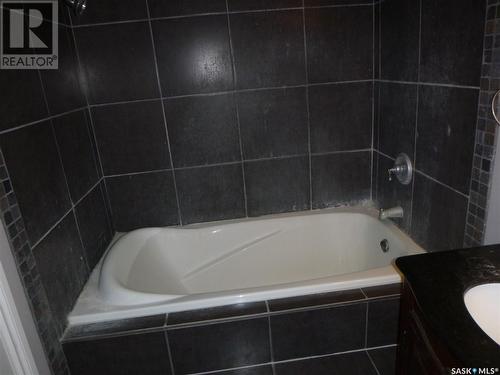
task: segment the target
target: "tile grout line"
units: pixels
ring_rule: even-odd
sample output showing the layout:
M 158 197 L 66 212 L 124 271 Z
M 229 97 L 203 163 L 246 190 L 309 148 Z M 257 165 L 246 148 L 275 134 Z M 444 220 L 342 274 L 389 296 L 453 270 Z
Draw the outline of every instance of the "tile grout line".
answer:
M 377 149 L 376 152 L 385 157 L 392 160 L 393 161 L 395 161 L 395 158 Z
M 89 130 L 91 134 L 91 136 L 94 141 L 95 146 L 97 155 L 98 165 L 99 170 L 100 168 L 101 176 L 105 176 L 102 160 L 99 144 L 97 138 L 93 116 L 89 106 L 88 108 L 87 106 L 86 114 L 87 112 L 89 123 Z
M 165 107 L 164 103 L 162 99 L 161 102 L 162 113 L 167 144 L 169 155 L 175 194 L 176 198 L 178 221 L 182 227 L 183 222 L 177 183 L 173 161 L 170 138 L 169 134 L 166 114 Z M 161 98 L 163 98 L 163 93 L 160 78 L 159 70 L 153 31 L 149 8 L 149 4 L 148 0 L 145 0 L 146 11 L 148 19 L 148 25 L 149 27 L 154 64 L 155 71 L 159 93 Z
M 172 330 L 178 330 L 195 327 L 209 325 L 229 323 L 236 321 L 243 321 L 266 317 L 269 316 L 278 316 L 305 312 L 319 310 L 324 310 L 356 305 L 366 303 L 366 304 L 372 301 L 390 301 L 400 299 L 401 295 L 399 294 L 389 294 L 387 295 L 372 297 L 365 297 L 358 299 L 343 301 L 326 303 L 314 305 L 288 308 L 280 310 L 269 310 L 269 312 L 264 312 L 244 315 L 240 315 L 223 318 L 218 318 L 207 320 L 189 322 L 170 325 L 165 329 Z
M 62 24 L 64 26 L 76 28 L 87 28 L 92 27 L 116 25 L 134 23 L 147 22 L 148 20 L 155 21 L 164 21 L 181 19 L 224 15 L 229 14 L 267 13 L 274 12 L 295 11 L 303 9 L 304 7 L 296 7 L 273 8 L 257 9 L 249 9 L 245 10 L 229 11 L 228 6 L 226 11 L 222 11 L 199 13 L 171 16 L 165 16 L 142 18 L 132 19 L 117 21 L 102 22 L 73 25 L 73 26 Z M 341 4 L 333 5 L 311 6 L 305 7 L 306 9 L 339 8 L 360 7 L 373 5 L 373 3 L 359 3 L 355 4 Z
M 375 11 L 379 11 L 376 16 L 376 20 L 378 15 L 378 38 L 376 46 L 378 50 L 378 77 L 375 79 L 373 84 L 375 90 L 375 81 L 377 81 L 377 88 L 376 93 L 377 119 L 374 118 L 374 128 L 375 126 L 375 120 L 377 132 L 376 137 L 376 148 L 375 145 L 375 139 L 373 146 L 373 157 L 375 157 L 375 154 L 379 148 L 380 140 L 380 125 L 381 127 L 380 114 L 381 90 L 380 80 L 382 76 L 382 7 L 381 0 L 373 4 Z M 375 184 L 375 200 L 378 204 L 379 190 L 379 185 L 378 180 L 380 171 L 379 168 L 379 156 L 377 153 L 376 168 L 374 174 L 376 179 Z M 374 107 L 375 109 L 375 102 Z
M 312 175 L 312 160 L 311 133 L 310 109 L 309 86 L 308 62 L 307 33 L 306 23 L 305 6 L 305 0 L 302 0 L 302 20 L 303 24 L 304 52 L 305 78 L 306 82 L 305 91 L 306 99 L 307 121 L 307 126 L 308 132 L 307 136 L 308 140 L 308 152 L 309 174 L 309 209 L 312 210 L 313 208 L 313 198 Z
M 406 85 L 429 86 L 443 87 L 450 88 L 468 89 L 473 90 L 480 90 L 480 86 L 474 86 L 462 85 L 452 84 L 433 82 L 421 82 L 419 78 L 417 82 L 411 81 L 397 80 L 379 79 L 380 82 L 391 83 Z
M 281 90 L 310 87 L 349 84 L 368 82 L 372 82 L 372 79 L 360 79 L 358 80 L 330 81 L 324 82 L 275 86 L 270 86 L 251 88 L 242 88 L 230 90 L 225 90 L 208 92 L 166 96 L 157 97 L 140 99 L 128 100 L 113 102 L 99 103 L 89 105 L 92 107 L 97 107 L 115 105 L 137 102 L 165 100 L 171 100 L 195 97 L 201 97 L 220 96 L 230 94 L 234 94 L 250 92 L 255 92 L 277 90 Z
M 73 210 L 73 208 L 71 208 L 65 212 L 60 219 L 59 219 L 50 227 L 48 231 L 41 236 L 37 241 L 33 243 L 28 239 L 28 242 L 33 250 L 54 230 L 57 226 L 61 224 L 61 223 Z
M 113 208 L 111 204 L 111 200 L 109 196 L 107 179 L 103 176 L 103 188 L 102 192 L 103 198 L 105 201 L 106 207 L 106 211 L 111 231 L 113 235 L 116 234 L 115 225 L 114 219 Z
M 44 234 L 43 239 L 44 239 L 55 229 L 57 225 L 59 225 L 68 214 L 72 211 L 75 221 L 76 226 L 81 244 L 84 251 L 84 259 L 89 272 L 93 271 L 89 266 L 88 260 L 86 256 L 85 250 L 86 248 L 83 242 L 83 236 L 82 238 L 80 227 L 77 219 L 76 210 L 77 205 L 81 203 L 85 198 L 93 192 L 96 187 L 100 184 L 104 177 L 101 177 L 77 202 L 73 203 L 70 196 L 70 201 L 73 207 L 66 213 L 63 216 L 54 227 L 51 228 Z M 41 238 L 33 247 L 39 244 L 42 240 Z M 64 172 L 64 166 L 63 169 Z
M 259 367 L 266 366 L 274 364 L 280 364 L 298 362 L 314 359 L 319 359 L 338 356 L 347 354 L 356 353 L 367 352 L 367 349 L 372 350 L 388 348 L 396 347 L 398 344 L 390 344 L 386 345 L 368 348 L 358 349 L 326 354 L 318 355 L 314 355 L 305 357 L 301 357 L 284 360 L 277 361 L 273 362 L 267 362 L 245 366 L 235 367 L 231 368 L 227 368 L 205 372 L 188 373 L 188 375 L 207 375 L 216 374 L 229 371 L 234 371 Z
M 169 357 L 169 362 L 171 370 L 171 375 L 175 375 L 175 369 L 173 361 L 172 353 L 171 349 L 170 342 L 168 335 L 168 331 L 166 330 L 164 330 L 164 336 L 167 348 L 167 352 Z M 165 323 L 166 325 L 166 322 Z
M 369 298 L 363 289 L 363 287 L 359 288 L 358 288 L 361 293 L 364 297 L 365 300 L 368 300 Z
M 235 367 L 231 368 L 227 368 L 216 370 L 205 372 L 188 373 L 187 375 L 213 375 L 222 373 L 230 371 L 236 371 L 250 369 L 259 368 L 257 367 L 271 366 L 274 364 L 270 362 L 263 362 L 265 363 L 253 364 L 245 366 Z M 274 375 L 274 371 L 273 374 Z
M 375 11 L 376 13 L 375 4 L 372 4 L 372 113 L 371 136 L 371 162 L 370 194 L 370 199 L 373 203 L 374 171 L 374 146 L 375 112 L 375 38 L 376 18 Z
M 135 99 L 127 100 L 112 102 L 99 103 L 89 104 L 90 108 L 96 108 L 122 105 L 139 103 L 146 102 L 156 102 L 156 101 L 160 102 L 164 100 L 170 99 L 173 97 L 163 97 L 163 98 L 160 96 L 156 97 L 140 99 Z M 198 95 L 198 94 L 190 94 L 193 95 Z M 200 94 L 199 95 L 203 95 L 204 94 Z M 219 93 L 214 93 L 217 94 Z
M 374 2 L 374 6 L 378 5 L 379 7 L 379 11 L 378 18 L 379 22 L 378 27 L 378 66 L 379 64 L 378 77 L 377 79 L 380 83 L 382 76 L 382 24 L 382 1 L 380 1 L 375 3 Z
M 173 170 L 178 171 L 205 168 L 209 168 L 223 166 L 237 165 L 242 162 L 237 160 L 238 161 L 233 161 L 210 164 L 199 165 L 180 167 L 175 167 Z M 248 159 L 242 161 L 245 163 L 253 163 L 276 160 L 299 158 L 303 158 L 309 155 L 305 153 L 303 154 L 296 154 L 261 158 L 255 159 Z M 165 168 L 161 169 L 158 169 L 134 172 L 111 174 L 105 174 L 103 178 L 112 178 L 145 174 L 152 173 L 168 172 L 172 170 L 171 168 Z M 354 149 L 356 150 L 332 151 L 328 152 L 312 153 L 312 156 L 324 156 L 342 154 L 370 152 L 372 149 Z M 376 150 L 374 151 L 378 152 L 380 151 Z
M 10 128 L 0 131 L 0 135 L 2 135 L 17 131 L 27 127 L 38 125 L 44 122 L 61 117 L 71 114 L 76 112 L 85 110 L 88 107 L 84 106 L 69 111 L 63 112 L 59 114 L 51 116 L 48 112 L 49 116 L 38 120 L 33 121 L 23 124 L 14 126 Z
M 133 172 L 122 173 L 114 174 L 108 174 L 103 177 L 105 178 L 113 178 L 129 176 L 133 176 L 145 174 L 167 172 L 173 171 L 173 169 L 171 168 L 165 168 L 163 169 L 158 169 L 145 171 Z M 179 168 L 175 169 L 179 171 Z
M 111 207 L 109 200 L 107 200 L 107 191 L 106 182 L 104 177 L 102 177 L 101 181 L 102 182 L 98 185 L 101 198 L 103 201 L 105 206 L 106 220 L 111 237 L 113 238 L 114 234 L 114 225 L 112 216 Z M 102 188 L 100 184 L 104 185 L 102 186 Z
M 416 91 L 415 118 L 414 131 L 414 140 L 413 161 L 413 165 L 416 171 L 417 153 L 418 129 L 419 110 L 420 100 L 420 88 L 421 87 L 417 86 Z M 417 77 L 417 81 L 420 82 L 420 75 L 421 55 L 422 33 L 422 0 L 419 0 L 419 29 L 418 52 Z M 414 206 L 415 184 L 416 177 L 415 173 L 412 179 L 411 193 L 410 210 L 408 229 L 409 233 L 413 232 L 412 231 L 413 220 Z
M 452 191 L 458 194 L 467 199 L 469 198 L 469 195 L 463 193 L 444 183 L 421 171 L 417 169 L 415 169 L 415 172 L 428 179 L 442 186 L 447 188 Z
M 268 301 L 266 299 L 265 303 L 266 307 L 267 314 L 268 313 L 267 317 L 268 329 L 268 334 L 270 349 L 270 357 L 273 375 L 276 375 L 276 371 L 274 363 L 274 350 L 272 336 L 271 318 L 269 305 Z
M 171 100 L 194 97 L 218 96 L 219 95 L 276 90 L 283 90 L 297 88 L 304 88 L 322 86 L 350 84 L 368 82 L 373 82 L 373 78 L 368 80 L 354 80 L 318 83 L 312 83 L 296 85 L 268 87 L 264 87 L 247 89 L 230 90 L 215 92 L 191 94 L 172 96 L 162 96 L 154 98 L 137 99 L 95 104 L 89 104 L 87 97 L 86 90 L 82 90 L 86 99 L 87 105 L 82 107 L 55 115 L 11 127 L 11 128 L 0 131 L 0 135 L 10 133 L 26 127 L 37 125 L 48 120 L 60 117 L 76 112 L 87 109 L 90 114 L 90 120 L 93 124 L 91 113 L 91 109 L 100 107 L 116 105 L 121 105 L 139 102 L 160 101 Z M 447 84 L 416 82 L 395 81 L 378 79 L 376 82 L 400 84 L 410 84 L 420 86 L 451 87 L 467 89 L 474 89 L 479 90 L 479 87 L 452 85 Z M 78 47 L 76 43 L 76 38 L 72 32 L 75 45 L 75 49 L 81 72 L 83 72 L 79 56 Z
M 76 213 L 74 207 L 72 211 L 74 222 L 75 220 L 75 225 L 77 230 L 79 239 L 80 239 L 80 243 L 82 247 L 83 255 L 83 260 L 85 261 L 85 265 L 87 269 L 87 275 L 85 276 L 85 280 L 81 280 L 82 284 L 81 288 L 85 285 L 88 280 L 89 277 L 92 270 L 89 265 L 89 260 L 88 262 L 86 248 L 84 244 L 80 228 L 80 226 L 77 219 Z
M 243 144 L 241 134 L 241 125 L 239 109 L 239 98 L 238 93 L 233 93 L 232 96 L 233 104 L 235 105 L 237 126 L 238 133 L 238 137 L 240 152 L 241 165 L 243 188 L 244 207 L 245 211 L 245 217 L 248 217 L 248 201 L 246 183 L 246 175 L 245 170 L 244 157 Z M 229 9 L 228 0 L 225 0 L 226 14 L 226 18 L 228 33 L 232 72 L 233 84 L 233 89 L 236 89 L 237 85 L 238 85 L 236 67 L 232 37 L 230 16 Z
M 368 335 L 369 317 L 369 301 L 366 302 L 365 317 L 365 333 L 364 348 L 366 349 L 368 346 Z M 366 297 L 366 295 L 363 291 L 363 293 Z
M 381 91 L 380 84 L 378 84 L 377 87 L 377 120 L 376 118 L 377 124 L 377 146 L 374 150 L 374 154 L 378 152 L 380 136 L 380 99 Z M 378 179 L 380 171 L 379 160 L 379 155 L 377 155 L 376 166 L 376 199 L 378 202 L 378 195 L 379 191 L 378 186 Z
M 99 184 L 103 181 L 104 177 L 100 177 L 97 182 L 92 185 L 87 192 L 83 194 L 81 198 L 78 199 L 74 204 L 75 208 L 87 197 L 93 192 L 95 188 L 99 186 Z
M 191 166 L 176 167 L 174 168 L 176 171 L 189 170 L 201 168 L 207 168 L 223 166 L 237 165 L 242 163 L 241 160 L 236 160 L 234 161 L 223 162 L 212 164 L 207 164 Z
M 98 154 L 98 146 L 97 141 L 94 135 L 91 116 L 88 107 L 84 110 L 83 116 L 84 114 L 86 132 L 88 136 L 91 143 L 92 153 L 92 159 L 94 163 L 94 167 L 97 177 L 101 180 L 104 176 L 101 163 L 100 158 Z
M 172 96 L 162 96 L 154 98 L 138 99 L 113 102 L 109 102 L 96 104 L 89 104 L 86 93 L 83 89 L 86 105 L 69 111 L 60 113 L 56 115 L 45 117 L 41 119 L 14 126 L 8 129 L 2 130 L 0 131 L 0 135 L 14 132 L 23 128 L 36 125 L 51 119 L 53 119 L 87 109 L 90 113 L 92 108 L 105 107 L 105 106 L 122 105 L 134 103 L 160 101 L 180 99 L 184 98 L 216 96 L 222 95 L 243 93 L 248 92 L 255 92 L 277 90 L 284 90 L 288 89 L 320 86 L 337 85 L 367 82 L 372 82 L 372 80 L 353 80 L 349 81 L 343 81 L 305 84 L 284 86 L 266 87 L 246 89 L 230 90 L 215 92 L 191 94 Z M 81 65 L 76 39 L 72 32 L 75 45 L 75 49 L 81 72 L 83 72 Z
M 368 350 L 366 350 L 366 354 L 372 365 L 377 375 L 380 375 L 380 373 L 377 367 L 370 354 Z

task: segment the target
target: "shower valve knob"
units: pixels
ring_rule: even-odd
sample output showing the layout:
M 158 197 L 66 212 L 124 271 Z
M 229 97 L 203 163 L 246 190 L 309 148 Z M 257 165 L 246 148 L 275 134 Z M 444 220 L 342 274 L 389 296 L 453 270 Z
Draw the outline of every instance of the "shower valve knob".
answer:
M 404 185 L 408 185 L 412 181 L 413 175 L 413 168 L 412 163 L 408 155 L 402 153 L 398 155 L 392 168 L 388 169 L 389 181 L 392 181 L 393 174 L 397 178 L 400 183 Z

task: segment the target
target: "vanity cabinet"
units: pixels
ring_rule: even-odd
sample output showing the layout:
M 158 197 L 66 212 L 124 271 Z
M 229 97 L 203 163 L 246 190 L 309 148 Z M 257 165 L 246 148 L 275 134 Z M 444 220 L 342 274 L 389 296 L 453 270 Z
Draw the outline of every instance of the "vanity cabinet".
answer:
M 398 346 L 396 369 L 396 374 L 401 375 L 449 375 L 451 367 L 459 367 L 457 363 L 451 356 L 426 324 L 423 315 L 419 310 L 416 300 L 409 284 L 405 281 L 401 300 L 400 323 L 399 327 Z

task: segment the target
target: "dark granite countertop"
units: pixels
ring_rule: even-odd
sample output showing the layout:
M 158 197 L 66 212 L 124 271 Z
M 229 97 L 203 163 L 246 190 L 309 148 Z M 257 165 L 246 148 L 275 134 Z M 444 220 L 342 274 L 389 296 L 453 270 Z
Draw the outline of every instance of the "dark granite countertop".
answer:
M 480 284 L 493 283 L 500 283 L 500 245 L 490 246 L 400 257 L 396 261 L 396 265 L 403 274 L 413 291 L 424 318 L 432 331 L 458 361 L 462 362 L 464 367 L 500 367 L 500 346 L 492 339 L 484 333 L 469 314 L 464 302 L 463 295 L 469 289 Z

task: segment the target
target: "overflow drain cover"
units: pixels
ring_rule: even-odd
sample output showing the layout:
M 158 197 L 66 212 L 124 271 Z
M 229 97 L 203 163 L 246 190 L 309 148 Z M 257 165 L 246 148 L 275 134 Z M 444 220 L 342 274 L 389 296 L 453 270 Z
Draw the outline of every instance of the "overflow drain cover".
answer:
M 383 239 L 380 243 L 380 246 L 382 250 L 384 253 L 388 252 L 390 248 L 389 241 L 387 239 Z

